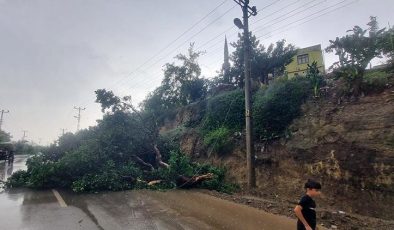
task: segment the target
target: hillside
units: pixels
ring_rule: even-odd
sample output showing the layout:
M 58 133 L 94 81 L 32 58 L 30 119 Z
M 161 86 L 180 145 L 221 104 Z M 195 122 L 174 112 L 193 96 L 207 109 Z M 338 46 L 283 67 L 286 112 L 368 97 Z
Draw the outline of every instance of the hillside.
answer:
M 260 142 L 255 143 L 256 153 L 256 164 L 257 188 L 253 194 L 265 198 L 286 201 L 295 204 L 303 191 L 302 186 L 306 179 L 314 178 L 322 182 L 324 195 L 317 201 L 323 208 L 331 210 L 339 210 L 349 213 L 381 218 L 389 220 L 394 218 L 394 187 L 394 88 L 390 86 L 383 92 L 362 97 L 357 100 L 346 101 L 339 104 L 336 98 L 330 93 L 324 98 L 317 99 L 309 99 L 302 107 L 302 115 L 291 123 L 287 137 L 266 143 Z M 174 119 L 168 119 L 161 133 L 178 132 L 180 136 L 181 149 L 195 160 L 207 162 L 226 167 L 231 181 L 244 185 L 246 182 L 245 165 L 244 135 L 235 135 L 231 138 L 236 147 L 230 152 L 221 155 L 215 154 L 208 148 L 204 146 L 203 140 L 197 128 L 186 128 L 185 124 L 198 120 L 204 112 L 206 102 L 200 102 L 182 108 Z

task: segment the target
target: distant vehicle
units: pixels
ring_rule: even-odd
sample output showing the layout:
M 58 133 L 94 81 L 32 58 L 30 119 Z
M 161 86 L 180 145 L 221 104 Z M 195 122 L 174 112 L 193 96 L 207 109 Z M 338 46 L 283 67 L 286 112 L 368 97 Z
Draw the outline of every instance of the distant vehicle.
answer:
M 14 153 L 15 149 L 13 143 L 9 142 L 2 142 L 4 143 L 0 143 L 0 161 L 3 160 L 7 161 L 8 159 L 9 163 L 10 163 L 14 161 Z

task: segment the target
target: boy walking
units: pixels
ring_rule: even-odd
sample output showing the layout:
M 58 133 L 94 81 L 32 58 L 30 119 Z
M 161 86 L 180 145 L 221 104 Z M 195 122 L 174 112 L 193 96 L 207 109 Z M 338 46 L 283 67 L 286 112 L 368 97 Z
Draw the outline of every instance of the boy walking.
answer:
M 321 185 L 321 184 L 317 182 L 312 180 L 308 180 L 305 184 L 304 188 L 306 189 L 306 193 L 301 199 L 298 204 L 295 208 L 294 211 L 298 219 L 297 224 L 297 230 L 316 230 L 316 210 L 315 212 L 316 205 L 313 199 L 312 198 L 317 196 L 320 195 Z

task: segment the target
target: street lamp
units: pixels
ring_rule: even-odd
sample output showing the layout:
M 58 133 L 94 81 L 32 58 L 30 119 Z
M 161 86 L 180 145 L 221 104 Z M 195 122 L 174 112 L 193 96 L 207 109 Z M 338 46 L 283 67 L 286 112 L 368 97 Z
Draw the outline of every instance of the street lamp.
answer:
M 234 20 L 234 24 L 240 29 L 243 29 L 243 25 L 241 20 L 239 18 L 235 18 Z

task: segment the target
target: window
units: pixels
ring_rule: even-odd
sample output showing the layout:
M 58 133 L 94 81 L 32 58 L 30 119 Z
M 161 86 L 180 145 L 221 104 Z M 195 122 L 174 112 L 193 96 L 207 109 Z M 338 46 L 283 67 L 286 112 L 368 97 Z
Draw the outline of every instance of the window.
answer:
M 305 54 L 297 56 L 297 61 L 299 65 L 302 64 L 310 63 L 309 62 L 309 56 L 308 54 Z

